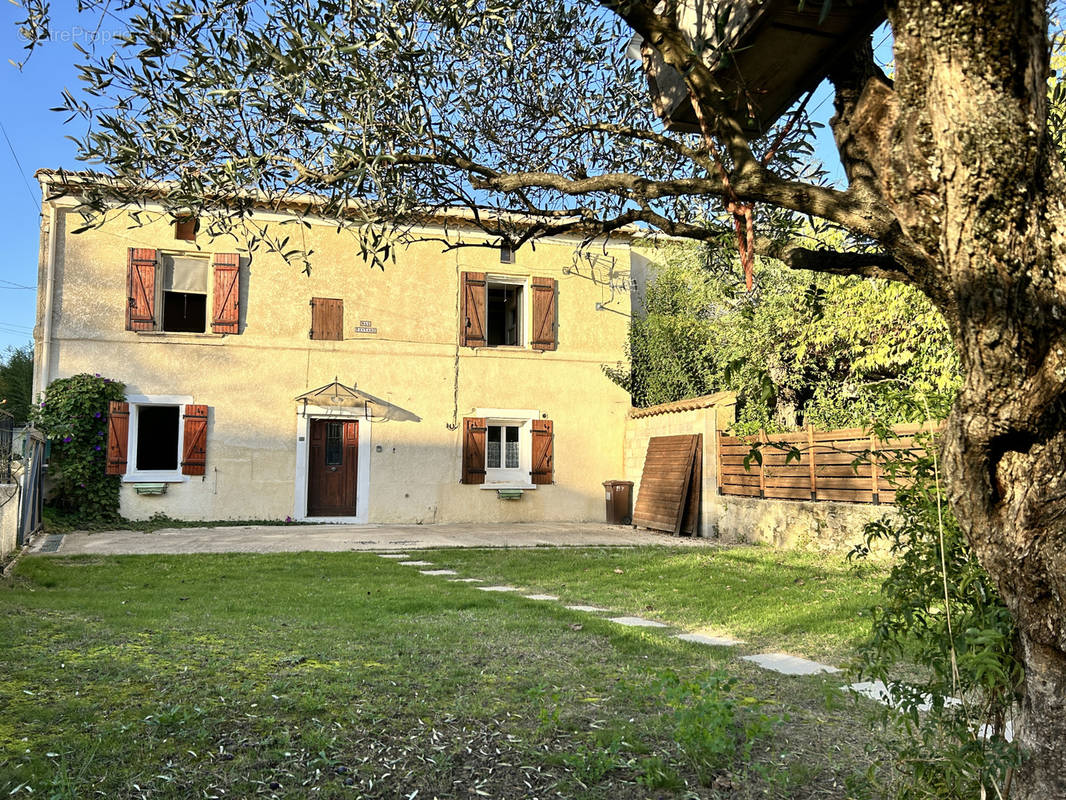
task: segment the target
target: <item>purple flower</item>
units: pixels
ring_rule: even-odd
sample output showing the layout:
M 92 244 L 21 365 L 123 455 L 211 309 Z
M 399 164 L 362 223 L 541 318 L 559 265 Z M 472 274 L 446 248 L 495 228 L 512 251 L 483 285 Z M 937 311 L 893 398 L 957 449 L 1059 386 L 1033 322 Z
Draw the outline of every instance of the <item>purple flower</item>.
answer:
M 79 483 L 79 487 L 81 488 L 85 488 L 85 483 Z
M 97 451 L 99 451 L 102 449 L 100 445 L 96 445 L 94 449 Z
M 94 415 L 95 420 L 96 419 L 100 419 L 102 415 L 100 412 L 96 412 Z
M 67 443 L 71 442 L 73 437 L 69 436 L 65 436 L 63 439 L 63 443 Z
M 94 376 L 98 378 L 101 377 L 100 373 L 95 373 Z

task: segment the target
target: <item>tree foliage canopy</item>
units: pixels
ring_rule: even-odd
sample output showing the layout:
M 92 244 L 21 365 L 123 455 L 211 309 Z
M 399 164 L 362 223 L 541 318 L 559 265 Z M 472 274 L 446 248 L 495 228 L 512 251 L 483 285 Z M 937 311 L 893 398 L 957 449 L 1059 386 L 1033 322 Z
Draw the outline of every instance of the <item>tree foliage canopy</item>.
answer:
M 740 431 L 787 429 L 806 422 L 827 429 L 868 424 L 875 419 L 885 424 L 945 416 L 961 380 L 958 360 L 946 322 L 928 300 L 910 287 L 884 281 L 794 272 L 772 262 L 760 263 L 755 293 L 745 292 L 733 260 L 689 246 L 676 245 L 657 253 L 662 262 L 645 292 L 644 307 L 633 320 L 628 344 L 629 366 L 606 366 L 606 373 L 631 393 L 637 406 L 647 406 L 723 390 L 738 392 Z
M 81 69 L 82 93 L 65 93 L 62 110 L 87 123 L 79 154 L 86 162 L 106 165 L 134 200 L 162 179 L 179 182 L 163 199 L 175 213 L 208 210 L 222 218 L 217 227 L 226 228 L 248 211 L 236 199 L 249 190 L 278 203 L 313 195 L 324 201 L 315 212 L 335 217 L 366 235 L 366 222 L 377 221 L 377 252 L 428 213 L 458 207 L 470 209 L 488 231 L 514 243 L 559 231 L 609 232 L 639 221 L 673 233 L 714 241 L 730 229 L 719 199 L 723 192 L 713 156 L 697 136 L 668 134 L 649 108 L 645 78 L 629 47 L 633 31 L 615 5 L 554 0 L 533 4 L 512 0 L 319 0 L 300 4 L 263 0 L 79 0 L 83 9 L 123 14 L 129 24 L 115 51 L 88 49 Z M 820 176 L 808 165 L 810 121 L 802 112 L 780 131 L 754 144 L 754 158 L 771 157 L 776 182 Z M 25 28 L 32 46 L 48 33 L 47 0 L 30 0 Z M 764 206 L 759 217 L 787 225 L 789 215 Z M 293 259 L 305 256 L 296 246 L 271 240 Z

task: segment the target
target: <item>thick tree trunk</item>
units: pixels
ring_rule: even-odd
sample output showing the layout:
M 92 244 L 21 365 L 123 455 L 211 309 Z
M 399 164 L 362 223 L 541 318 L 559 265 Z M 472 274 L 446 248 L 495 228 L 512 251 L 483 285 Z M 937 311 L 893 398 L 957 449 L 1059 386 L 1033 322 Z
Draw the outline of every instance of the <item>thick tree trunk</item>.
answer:
M 929 259 L 913 280 L 941 309 L 951 325 L 966 376 L 943 443 L 951 502 L 972 546 L 999 587 L 1019 629 L 1025 673 L 1018 737 L 1027 758 L 1014 780 L 1010 796 L 1030 800 L 1066 797 L 1066 273 L 1066 188 L 1061 163 L 1046 130 L 1048 56 L 1047 23 L 1043 0 L 988 0 L 961 4 L 924 0 L 899 0 L 888 5 L 896 46 L 896 85 L 848 64 L 840 67 L 835 133 L 850 177 L 861 192 L 880 197 L 898 218 L 907 247 L 894 252 L 903 263 L 920 251 Z M 849 77 L 862 80 L 863 92 L 844 91 Z

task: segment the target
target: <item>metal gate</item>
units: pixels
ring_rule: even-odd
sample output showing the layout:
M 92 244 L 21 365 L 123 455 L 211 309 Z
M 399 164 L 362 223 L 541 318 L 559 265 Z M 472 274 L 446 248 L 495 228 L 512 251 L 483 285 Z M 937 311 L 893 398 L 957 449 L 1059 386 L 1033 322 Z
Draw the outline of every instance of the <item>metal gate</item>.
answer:
M 25 467 L 22 474 L 19 523 L 17 546 L 22 547 L 28 542 L 29 538 L 40 530 L 42 525 L 43 480 L 45 453 L 45 439 L 39 432 L 31 428 L 26 430 L 24 461 Z

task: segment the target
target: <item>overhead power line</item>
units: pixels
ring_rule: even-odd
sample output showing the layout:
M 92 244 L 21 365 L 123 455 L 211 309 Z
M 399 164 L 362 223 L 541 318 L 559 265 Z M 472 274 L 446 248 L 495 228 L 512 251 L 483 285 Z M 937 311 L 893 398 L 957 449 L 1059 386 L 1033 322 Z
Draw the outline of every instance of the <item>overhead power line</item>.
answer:
M 40 203 L 38 198 L 31 188 L 29 181 L 8 135 L 6 129 L 0 120 L 0 132 L 3 136 L 18 170 L 23 180 L 25 186 L 38 213 L 41 213 Z

